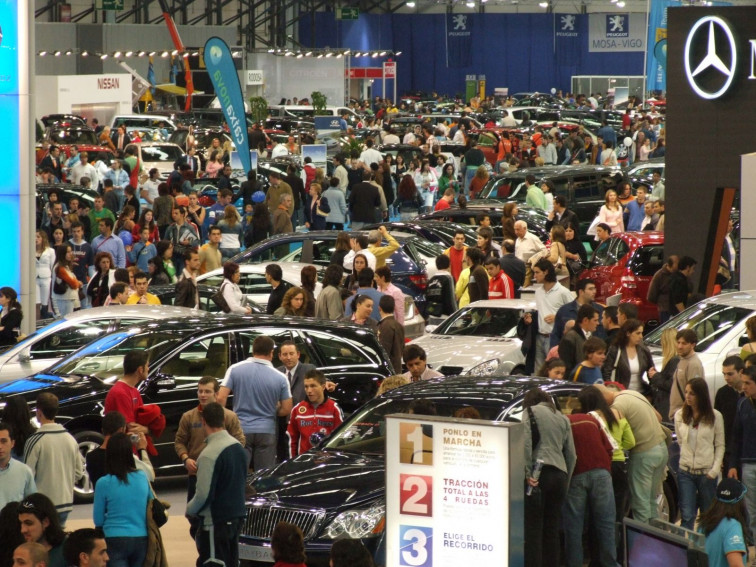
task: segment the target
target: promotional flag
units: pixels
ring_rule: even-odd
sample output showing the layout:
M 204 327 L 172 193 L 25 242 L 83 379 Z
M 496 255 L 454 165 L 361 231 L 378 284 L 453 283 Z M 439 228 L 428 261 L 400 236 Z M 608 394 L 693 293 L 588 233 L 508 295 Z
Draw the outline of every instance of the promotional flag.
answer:
M 681 6 L 680 2 L 673 0 L 651 0 L 650 5 L 647 47 L 647 64 L 646 68 L 647 82 L 647 91 L 666 91 L 666 77 L 667 27 L 667 9 L 671 6 Z
M 228 46 L 221 38 L 213 37 L 206 42 L 204 52 L 206 66 L 229 128 L 229 131 L 245 171 L 250 171 L 251 165 L 244 101 L 238 75 Z
M 473 19 L 470 15 L 464 14 L 446 14 L 445 18 L 446 50 L 446 64 L 447 68 L 469 67 L 472 63 L 472 23 Z
M 151 86 L 150 89 L 151 94 L 154 95 L 155 93 L 156 82 L 153 64 L 153 59 L 151 56 L 149 59 L 149 64 L 148 68 L 147 79 Z

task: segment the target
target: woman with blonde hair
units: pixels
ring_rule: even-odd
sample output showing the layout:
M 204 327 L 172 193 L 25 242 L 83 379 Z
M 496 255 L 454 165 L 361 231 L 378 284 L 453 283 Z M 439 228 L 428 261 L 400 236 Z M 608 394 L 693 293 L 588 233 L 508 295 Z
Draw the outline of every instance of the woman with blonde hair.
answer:
M 306 316 L 306 308 L 307 298 L 304 290 L 300 287 L 294 287 L 288 288 L 282 300 L 281 306 L 275 310 L 274 315 L 279 316 L 295 316 L 302 317 Z
M 649 378 L 652 392 L 652 402 L 655 409 L 663 416 L 669 416 L 669 405 L 670 393 L 673 383 L 676 370 L 680 359 L 677 354 L 676 341 L 677 329 L 671 327 L 664 330 L 661 335 L 662 357 L 662 370 L 658 372 Z
M 611 233 L 624 232 L 623 208 L 618 199 L 616 191 L 612 190 L 608 190 L 605 195 L 605 203 L 601 208 L 599 212 L 599 223 L 606 223 L 611 229 Z
M 241 248 L 241 240 L 243 236 L 242 229 L 241 219 L 235 205 L 227 205 L 224 209 L 224 218 L 216 224 L 221 229 L 222 237 L 221 242 L 219 246 L 223 262 L 227 261 L 237 254 L 238 254 Z
M 378 389 L 376 396 L 377 397 L 389 391 L 394 389 L 405 385 L 410 383 L 410 379 L 400 374 L 390 376 L 384 379 Z
M 490 178 L 489 172 L 485 165 L 480 165 L 477 169 L 473 178 L 470 182 L 469 191 L 470 199 L 475 199 L 485 186 Z

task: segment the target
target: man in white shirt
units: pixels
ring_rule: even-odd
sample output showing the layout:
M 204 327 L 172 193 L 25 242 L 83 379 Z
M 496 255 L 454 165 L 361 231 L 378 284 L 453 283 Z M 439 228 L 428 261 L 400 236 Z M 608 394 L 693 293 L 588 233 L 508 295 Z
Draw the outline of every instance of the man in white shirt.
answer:
M 272 140 L 271 159 L 275 159 L 281 157 L 289 155 L 289 153 L 285 145 L 277 142 L 274 138 Z
M 452 139 L 452 142 L 458 144 L 465 144 L 465 127 L 464 123 L 460 123 L 457 128 Z
M 535 254 L 545 249 L 545 245 L 533 234 L 529 232 L 525 221 L 519 220 L 515 222 L 515 233 L 517 237 L 515 244 L 515 256 L 526 263 Z
M 144 207 L 151 210 L 153 201 L 159 196 L 158 187 L 160 183 L 159 176 L 159 170 L 156 168 L 151 168 L 148 173 L 149 177 L 148 180 L 143 183 L 140 195 L 145 201 Z
M 393 128 L 387 127 L 386 126 L 385 133 L 383 136 L 383 144 L 388 145 L 396 145 L 400 144 L 400 138 L 396 134 Z
M 543 158 L 544 162 L 544 165 L 555 165 L 557 162 L 557 154 L 556 149 L 552 143 L 550 137 L 545 134 L 542 138 L 542 143 L 537 149 L 537 153 L 539 157 Z
M 99 177 L 95 168 L 89 162 L 87 152 L 80 152 L 80 161 L 71 168 L 71 182 L 75 185 L 79 185 L 82 177 L 87 177 L 90 179 L 92 188 L 96 189 L 99 184 Z
M 338 187 L 346 194 L 348 186 L 348 173 L 344 165 L 343 158 L 341 154 L 340 154 L 333 157 L 334 169 L 333 175 L 338 179 L 339 183 Z
M 542 285 L 536 288 L 535 295 L 538 323 L 538 331 L 535 337 L 535 355 L 534 368 L 537 372 L 543 364 L 550 347 L 550 337 L 558 309 L 573 300 L 572 292 L 557 282 L 555 267 L 548 259 L 544 258 L 537 262 L 533 268 L 535 282 Z
M 374 143 L 372 139 L 368 138 L 366 142 L 365 141 L 366 148 L 360 155 L 360 161 L 367 165 L 368 167 L 374 163 L 378 164 L 383 161 L 383 157 L 381 153 L 373 148 Z
M 413 382 L 444 376 L 443 374 L 427 366 L 427 356 L 425 351 L 419 345 L 409 344 L 404 349 L 403 356 L 404 362 L 409 371 L 401 375 Z

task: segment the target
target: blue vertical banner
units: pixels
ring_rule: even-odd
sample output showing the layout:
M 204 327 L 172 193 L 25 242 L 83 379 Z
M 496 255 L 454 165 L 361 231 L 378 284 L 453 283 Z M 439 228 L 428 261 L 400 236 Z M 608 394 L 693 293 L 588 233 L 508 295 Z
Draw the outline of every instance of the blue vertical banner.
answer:
M 251 165 L 244 100 L 239 79 L 229 46 L 223 40 L 217 37 L 212 37 L 206 42 L 204 50 L 206 66 L 229 128 L 230 134 L 233 140 L 245 171 L 251 171 Z
M 666 91 L 667 45 L 667 9 L 671 6 L 678 6 L 682 4 L 675 0 L 651 0 L 650 5 L 647 45 L 647 65 L 646 69 L 647 83 L 646 91 Z
M 571 77 L 580 73 L 583 49 L 586 39 L 585 24 L 586 16 L 579 14 L 554 13 L 554 50 L 557 74 L 556 82 L 553 86 L 571 91 Z
M 27 41 L 27 29 L 21 29 L 22 17 L 29 4 L 15 0 L 0 0 L 0 114 L 3 118 L 4 127 L 0 129 L 0 145 L 3 149 L 4 160 L 15 167 L 8 167 L 0 180 L 0 241 L 6 244 L 0 262 L 0 286 L 11 286 L 20 296 L 30 290 L 21 290 L 21 252 L 23 239 L 34 242 L 33 226 L 22 238 L 21 229 L 22 217 L 21 208 L 23 177 L 28 177 L 21 151 L 24 137 L 28 137 L 28 128 L 21 110 L 21 101 L 29 96 L 24 91 L 27 87 L 20 74 L 28 72 L 20 64 L 22 42 Z M 31 151 L 31 165 L 33 169 L 33 148 L 24 147 L 24 153 Z
M 468 67 L 472 65 L 472 38 L 473 16 L 466 14 L 455 14 L 449 13 L 445 15 L 446 55 L 446 68 L 455 68 Z

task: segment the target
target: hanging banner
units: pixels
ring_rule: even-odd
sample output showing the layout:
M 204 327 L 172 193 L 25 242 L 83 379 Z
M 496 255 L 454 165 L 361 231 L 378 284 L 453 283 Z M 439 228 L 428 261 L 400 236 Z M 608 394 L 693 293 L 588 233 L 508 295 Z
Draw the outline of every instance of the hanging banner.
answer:
M 667 9 L 671 6 L 681 6 L 680 2 L 673 0 L 651 0 L 649 17 L 647 65 L 646 71 L 647 79 L 647 91 L 666 91 L 667 37 Z
M 466 14 L 446 14 L 445 26 L 446 42 L 446 64 L 447 68 L 469 67 L 472 63 L 472 17 Z
M 301 154 L 303 162 L 306 157 L 310 157 L 313 165 L 317 168 L 321 168 L 326 172 L 327 164 L 327 145 L 323 144 L 310 144 L 301 146 Z M 328 189 L 325 186 L 323 190 Z
M 231 52 L 226 42 L 217 37 L 212 37 L 206 43 L 204 49 L 206 66 L 229 128 L 229 131 L 245 171 L 250 171 L 251 167 L 244 101 L 240 83 Z
M 644 51 L 646 44 L 645 32 L 646 28 L 646 15 L 642 13 L 594 13 L 589 15 L 589 52 L 625 52 Z

